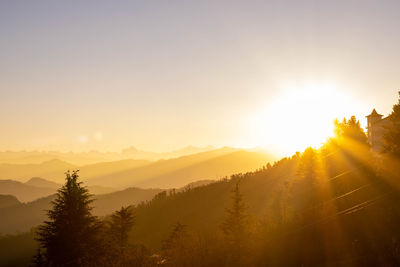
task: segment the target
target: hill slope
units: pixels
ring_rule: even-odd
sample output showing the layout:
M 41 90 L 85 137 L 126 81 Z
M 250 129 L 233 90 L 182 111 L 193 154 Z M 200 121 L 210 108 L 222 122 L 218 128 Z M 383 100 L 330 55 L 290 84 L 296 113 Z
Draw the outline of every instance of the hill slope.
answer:
M 38 187 L 25 184 L 17 181 L 9 180 L 0 180 L 0 194 L 7 195 L 11 195 L 16 197 L 19 201 L 23 202 L 27 202 L 32 201 L 38 198 L 50 195 L 54 193 L 56 189 L 48 187 Z
M 121 187 L 134 186 L 145 188 L 157 187 L 158 188 L 178 188 L 195 181 L 206 179 L 216 179 L 236 173 L 250 171 L 265 165 L 273 158 L 267 154 L 255 152 L 239 151 L 225 147 L 224 149 L 210 151 L 168 160 L 162 160 L 143 167 L 86 180 L 88 184 L 98 184 L 110 186 L 117 186 Z
M 20 203 L 16 197 L 9 195 L 0 195 L 0 209 L 18 205 Z
M 207 160 L 164 174 L 160 175 L 135 183 L 136 186 L 143 187 L 148 187 L 175 188 L 181 187 L 192 182 L 205 179 L 219 179 L 223 177 L 227 177 L 233 174 L 249 172 L 266 165 L 271 159 L 271 157 L 262 153 L 242 151 L 237 151 L 235 152 L 220 156 Z
M 231 206 L 231 192 L 237 182 L 240 180 L 241 190 L 244 200 L 249 208 L 249 213 L 256 216 L 254 219 L 263 219 L 267 218 L 272 219 L 277 213 L 274 209 L 274 203 L 279 199 L 281 190 L 285 189 L 285 183 L 296 175 L 297 160 L 283 160 L 278 166 L 273 168 L 240 175 L 233 175 L 231 179 L 226 179 L 207 185 L 201 186 L 174 194 L 161 194 L 151 201 L 149 204 L 140 206 L 135 211 L 137 222 L 132 233 L 132 242 L 141 243 L 151 248 L 160 248 L 162 241 L 168 237 L 173 225 L 178 222 L 187 226 L 189 230 L 210 235 L 215 235 L 225 215 L 226 208 Z

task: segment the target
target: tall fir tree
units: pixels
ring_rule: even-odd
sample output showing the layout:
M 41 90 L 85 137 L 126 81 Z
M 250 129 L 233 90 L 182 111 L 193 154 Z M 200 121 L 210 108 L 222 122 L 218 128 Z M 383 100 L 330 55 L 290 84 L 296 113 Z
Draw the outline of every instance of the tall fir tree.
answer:
M 178 222 L 173 227 L 173 229 L 167 239 L 163 241 L 162 252 L 165 262 L 165 266 L 186 266 L 190 264 L 188 260 L 188 234 L 186 228 L 186 226 Z
M 112 261 L 112 266 L 130 266 L 130 254 L 134 254 L 133 249 L 128 249 L 128 235 L 135 223 L 135 217 L 133 211 L 133 207 L 129 206 L 127 207 L 121 207 L 121 209 L 115 212 L 111 215 L 111 219 L 109 223 L 109 227 L 108 236 L 110 241 L 110 245 L 108 253 L 112 256 L 111 263 Z
M 118 246 L 122 251 L 124 249 L 123 248 L 127 246 L 128 236 L 129 231 L 131 230 L 135 223 L 135 217 L 131 206 L 127 206 L 129 207 L 121 207 L 121 209 L 115 212 L 111 215 L 110 230 L 110 231 L 114 238 Z
M 232 266 L 240 266 L 244 264 L 249 244 L 249 233 L 248 228 L 249 222 L 248 218 L 247 207 L 243 199 L 243 196 L 240 191 L 240 180 L 239 180 L 232 191 L 232 206 L 226 210 L 226 216 L 224 220 L 221 225 L 222 231 L 225 237 L 227 252 L 226 251 L 227 260 L 226 264 Z
M 48 211 L 48 220 L 43 223 L 38 229 L 36 238 L 39 243 L 42 250 L 43 256 L 48 266 L 96 266 L 100 259 L 100 252 L 101 244 L 100 239 L 101 224 L 96 217 L 91 214 L 92 209 L 90 205 L 93 200 L 87 189 L 83 187 L 81 182 L 78 182 L 78 171 L 71 172 L 66 172 L 66 183 L 57 191 L 56 198 L 52 203 L 52 209 Z

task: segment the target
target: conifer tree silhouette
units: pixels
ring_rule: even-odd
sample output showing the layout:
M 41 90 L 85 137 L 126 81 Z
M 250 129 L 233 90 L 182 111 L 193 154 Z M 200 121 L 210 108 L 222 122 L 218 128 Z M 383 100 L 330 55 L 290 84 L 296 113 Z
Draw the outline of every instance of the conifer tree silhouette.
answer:
M 109 224 L 109 236 L 111 240 L 111 248 L 114 259 L 114 265 L 119 266 L 124 266 L 129 265 L 129 252 L 133 254 L 132 250 L 128 250 L 128 235 L 135 223 L 135 217 L 131 206 L 126 207 L 121 207 L 121 209 L 115 212 L 111 216 L 111 220 Z
M 235 185 L 232 191 L 232 206 L 226 210 L 226 216 L 224 220 L 221 225 L 222 232 L 224 233 L 227 250 L 226 254 L 227 260 L 227 264 L 233 266 L 242 265 L 244 260 L 247 248 L 248 238 L 248 229 L 247 225 L 248 221 L 247 207 L 243 199 L 243 197 L 240 191 L 240 179 Z
M 99 258 L 101 242 L 98 241 L 101 224 L 96 217 L 91 214 L 91 209 L 90 205 L 93 200 L 87 189 L 83 187 L 81 182 L 78 182 L 78 171 L 71 172 L 66 172 L 66 183 L 57 191 L 56 198 L 52 203 L 52 209 L 47 212 L 48 218 L 38 229 L 36 239 L 39 243 L 43 253 L 43 256 L 48 266 L 94 266 Z

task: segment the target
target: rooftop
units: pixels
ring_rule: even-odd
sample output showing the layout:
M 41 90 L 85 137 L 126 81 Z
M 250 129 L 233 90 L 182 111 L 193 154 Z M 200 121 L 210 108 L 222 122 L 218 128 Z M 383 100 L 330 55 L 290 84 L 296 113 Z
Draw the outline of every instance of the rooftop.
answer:
M 379 116 L 377 117 L 382 117 L 383 115 L 376 113 L 378 112 L 374 109 L 376 108 L 374 108 L 370 115 L 366 116 L 367 117 L 374 117 Z

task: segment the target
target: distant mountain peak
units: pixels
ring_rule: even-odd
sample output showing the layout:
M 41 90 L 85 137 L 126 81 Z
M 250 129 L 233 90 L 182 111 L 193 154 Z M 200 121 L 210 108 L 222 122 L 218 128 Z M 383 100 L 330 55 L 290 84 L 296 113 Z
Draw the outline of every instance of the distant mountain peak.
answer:
M 131 146 L 127 148 L 122 150 L 122 153 L 135 153 L 142 152 L 142 151 L 133 146 Z
M 55 158 L 53 159 L 47 160 L 42 162 L 41 164 L 44 165 L 71 165 L 71 166 L 73 165 L 65 161 Z
M 26 185 L 38 187 L 47 188 L 51 188 L 55 189 L 60 187 L 60 185 L 54 182 L 38 177 L 34 177 L 25 182 Z
M 24 183 L 27 183 L 39 181 L 46 181 L 48 180 L 38 177 L 34 177 L 30 178 L 27 182 Z

